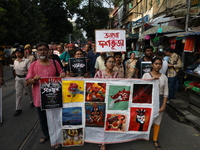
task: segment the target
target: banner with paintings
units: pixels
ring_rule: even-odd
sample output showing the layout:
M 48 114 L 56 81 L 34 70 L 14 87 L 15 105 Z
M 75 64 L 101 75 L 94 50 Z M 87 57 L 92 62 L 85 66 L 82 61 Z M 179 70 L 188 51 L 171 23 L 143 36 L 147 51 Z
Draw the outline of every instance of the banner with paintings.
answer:
M 82 57 L 84 58 L 69 58 L 69 64 L 70 70 L 74 75 L 75 76 L 77 77 L 84 76 L 87 71 L 87 64 L 86 57 Z
M 54 77 L 50 78 L 41 78 L 40 81 L 41 100 L 41 109 L 45 109 L 60 108 L 62 107 L 62 82 L 60 77 Z
M 151 81 L 135 79 L 91 79 L 77 79 L 71 78 L 62 80 L 62 88 L 63 108 L 58 108 L 60 111 L 53 115 L 49 108 L 47 114 L 49 130 L 53 130 L 56 123 L 59 124 L 60 128 L 57 136 L 59 136 L 57 143 L 62 143 L 63 146 L 80 146 L 84 144 L 84 142 L 99 143 L 117 143 L 130 141 L 138 139 L 144 139 L 148 140 L 153 119 L 158 115 L 159 108 L 158 81 L 152 80 Z M 52 118 L 57 115 L 56 121 Z M 56 141 L 53 135 L 54 140 L 51 141 Z
M 125 52 L 126 50 L 126 41 L 125 30 L 119 29 L 107 29 L 105 30 L 95 30 L 95 35 L 96 47 L 96 51 L 99 52 Z

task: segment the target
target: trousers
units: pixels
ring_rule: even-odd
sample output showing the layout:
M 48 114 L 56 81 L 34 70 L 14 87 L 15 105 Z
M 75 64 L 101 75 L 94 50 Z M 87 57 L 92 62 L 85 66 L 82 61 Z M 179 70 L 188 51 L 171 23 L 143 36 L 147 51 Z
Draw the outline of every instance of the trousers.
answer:
M 17 77 L 15 78 L 15 82 L 16 98 L 16 110 L 20 110 L 22 107 L 22 101 L 23 89 L 26 88 L 26 92 L 27 92 L 30 103 L 34 102 L 33 101 L 32 94 L 32 87 L 31 85 L 25 86 L 26 78 L 21 78 Z

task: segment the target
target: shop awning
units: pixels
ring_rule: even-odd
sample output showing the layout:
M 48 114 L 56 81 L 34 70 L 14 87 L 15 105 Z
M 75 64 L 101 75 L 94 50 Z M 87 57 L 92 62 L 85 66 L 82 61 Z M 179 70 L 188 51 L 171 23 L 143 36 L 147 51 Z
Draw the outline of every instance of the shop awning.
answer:
M 179 37 L 193 35 L 200 35 L 200 32 L 189 31 L 187 32 L 179 32 L 175 33 L 165 34 L 162 36 L 173 37 Z
M 152 35 L 157 33 L 158 32 L 158 28 L 162 28 L 162 34 L 175 32 L 179 32 L 184 31 L 182 29 L 174 26 L 164 26 L 163 25 L 159 26 L 153 27 L 149 29 L 142 33 L 138 40 L 139 41 L 143 40 L 145 35 Z

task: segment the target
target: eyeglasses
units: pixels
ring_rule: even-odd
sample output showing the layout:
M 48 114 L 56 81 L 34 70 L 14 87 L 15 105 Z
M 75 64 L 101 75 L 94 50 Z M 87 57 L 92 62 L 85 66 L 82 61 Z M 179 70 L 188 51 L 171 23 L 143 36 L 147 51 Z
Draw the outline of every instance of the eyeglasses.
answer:
M 37 51 L 41 52 L 44 51 L 48 51 L 48 49 L 38 49 Z
M 113 61 L 107 61 L 107 63 L 111 64 L 115 64 L 115 62 Z

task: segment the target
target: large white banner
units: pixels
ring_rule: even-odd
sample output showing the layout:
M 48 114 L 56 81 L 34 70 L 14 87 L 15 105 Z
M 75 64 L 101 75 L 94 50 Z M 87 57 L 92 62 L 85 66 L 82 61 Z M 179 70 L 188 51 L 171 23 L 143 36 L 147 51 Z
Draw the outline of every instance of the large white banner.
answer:
M 59 108 L 46 110 L 51 141 L 51 145 L 62 143 L 63 146 L 80 146 L 84 144 L 84 142 L 97 143 L 117 143 L 130 141 L 138 139 L 144 139 L 148 140 L 152 123 L 155 117 L 157 117 L 159 109 L 159 95 L 158 80 L 153 80 L 149 81 L 136 79 L 77 79 L 71 78 L 62 80 L 62 90 L 63 108 Z
M 96 50 L 98 52 L 125 52 L 126 50 L 126 41 L 125 30 L 115 29 L 111 29 L 107 30 L 95 30 L 95 34 Z

